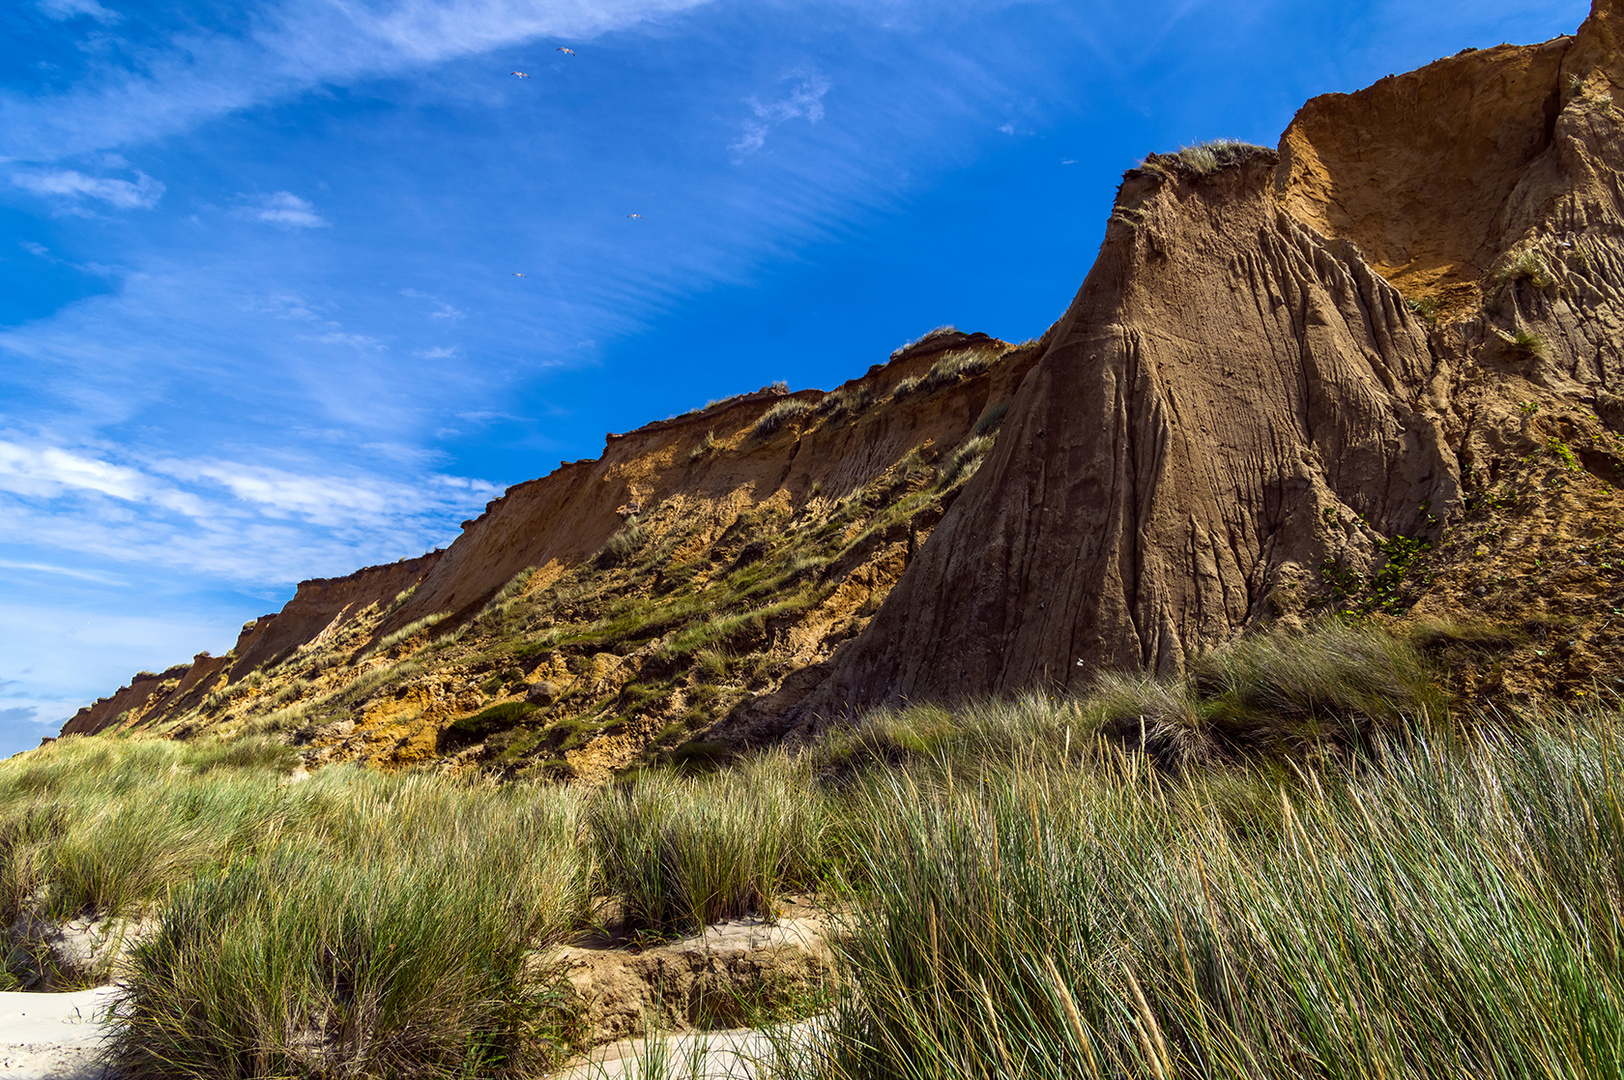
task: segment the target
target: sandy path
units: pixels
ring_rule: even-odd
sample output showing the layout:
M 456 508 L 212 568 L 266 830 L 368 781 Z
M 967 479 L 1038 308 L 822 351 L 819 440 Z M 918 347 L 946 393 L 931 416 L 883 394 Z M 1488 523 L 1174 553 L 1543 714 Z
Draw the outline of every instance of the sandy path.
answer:
M 0 1080 L 92 1080 L 103 1075 L 95 1056 L 109 1028 L 102 1017 L 115 989 L 111 986 L 69 993 L 0 993 Z

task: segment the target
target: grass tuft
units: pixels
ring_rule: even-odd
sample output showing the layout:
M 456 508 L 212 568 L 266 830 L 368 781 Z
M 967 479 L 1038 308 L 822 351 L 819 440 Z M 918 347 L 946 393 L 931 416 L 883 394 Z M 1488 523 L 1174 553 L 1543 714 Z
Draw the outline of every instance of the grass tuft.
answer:
M 1545 288 L 1553 283 L 1554 277 L 1550 269 L 1538 251 L 1531 247 L 1526 247 L 1515 251 L 1495 275 L 1495 280 L 1500 283 L 1528 280 L 1538 288 Z
M 792 398 L 778 402 L 765 412 L 756 422 L 753 429 L 754 433 L 759 436 L 769 435 L 777 431 L 787 423 L 813 411 L 814 405 L 800 399 Z
M 946 354 L 937 361 L 919 383 L 919 388 L 925 393 L 952 384 L 963 378 L 973 376 L 989 369 L 997 363 L 999 355 L 996 351 L 985 349 L 973 350 L 962 350 Z

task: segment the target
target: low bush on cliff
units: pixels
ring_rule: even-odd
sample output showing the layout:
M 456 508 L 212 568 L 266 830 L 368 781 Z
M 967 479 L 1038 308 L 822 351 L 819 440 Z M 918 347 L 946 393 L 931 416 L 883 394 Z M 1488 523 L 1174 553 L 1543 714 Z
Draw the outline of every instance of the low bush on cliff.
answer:
M 1210 173 L 1233 164 L 1237 164 L 1257 154 L 1273 154 L 1269 148 L 1232 139 L 1215 139 L 1182 148 L 1174 156 L 1182 163 L 1200 174 Z
M 811 403 L 797 398 L 791 398 L 779 402 L 766 411 L 755 423 L 753 430 L 756 435 L 763 436 L 771 434 L 777 431 L 790 421 L 812 412 L 814 407 Z
M 956 382 L 961 378 L 973 376 L 989 369 L 997 363 L 1000 353 L 989 349 L 971 349 L 949 353 L 938 360 L 921 380 L 919 387 L 925 393 Z

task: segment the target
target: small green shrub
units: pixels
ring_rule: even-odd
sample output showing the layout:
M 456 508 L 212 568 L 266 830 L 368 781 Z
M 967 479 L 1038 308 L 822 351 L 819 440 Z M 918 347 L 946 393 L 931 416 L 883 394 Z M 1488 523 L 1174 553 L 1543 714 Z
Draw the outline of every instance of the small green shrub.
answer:
M 605 569 L 622 564 L 637 554 L 646 544 L 649 538 L 647 530 L 634 515 L 627 518 L 621 529 L 611 536 L 593 560 L 599 567 Z
M 1531 356 L 1542 359 L 1548 355 L 1548 346 L 1543 338 L 1531 331 L 1524 328 L 1519 328 L 1511 335 L 1511 342 Z
M 1405 302 L 1408 309 L 1417 315 L 1429 326 L 1435 325 L 1440 311 L 1440 303 L 1436 297 L 1424 297 L 1417 299 L 1407 299 Z
M 908 377 L 899 381 L 893 389 L 892 394 L 893 398 L 900 399 L 907 397 L 920 387 L 922 380 L 918 377 Z
M 497 704 L 472 715 L 459 718 L 447 725 L 440 734 L 440 746 L 444 749 L 476 743 L 493 733 L 513 726 L 538 710 L 538 706 L 526 701 L 512 701 Z

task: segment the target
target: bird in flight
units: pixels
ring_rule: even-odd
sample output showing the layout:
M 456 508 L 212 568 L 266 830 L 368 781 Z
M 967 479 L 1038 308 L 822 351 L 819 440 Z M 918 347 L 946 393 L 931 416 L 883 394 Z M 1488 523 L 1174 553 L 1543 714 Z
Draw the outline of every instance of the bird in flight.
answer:
M 566 47 L 558 47 L 556 50 L 571 56 L 576 56 L 574 50 Z
M 514 76 L 527 79 L 531 77 L 528 73 L 520 71 L 513 71 L 510 73 Z
M 512 276 L 521 277 L 526 277 L 527 275 L 523 273 L 519 272 L 513 272 Z
M 642 219 L 642 215 L 635 213 L 630 213 L 626 216 L 631 219 Z

